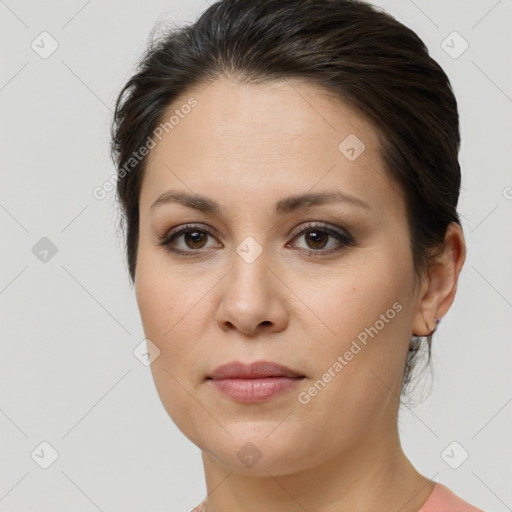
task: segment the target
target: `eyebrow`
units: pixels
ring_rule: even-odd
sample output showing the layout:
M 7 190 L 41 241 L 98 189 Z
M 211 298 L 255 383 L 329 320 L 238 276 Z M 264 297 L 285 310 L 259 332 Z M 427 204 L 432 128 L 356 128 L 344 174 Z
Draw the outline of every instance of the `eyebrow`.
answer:
M 346 202 L 367 209 L 371 209 L 370 205 L 357 197 L 342 191 L 329 191 L 318 193 L 309 193 L 291 196 L 282 199 L 277 202 L 274 207 L 274 211 L 276 215 L 284 216 L 301 208 L 335 202 Z M 159 205 L 177 203 L 182 205 L 202 212 L 222 215 L 222 210 L 219 204 L 209 198 L 200 195 L 174 191 L 168 191 L 157 198 L 150 208 L 150 212 Z

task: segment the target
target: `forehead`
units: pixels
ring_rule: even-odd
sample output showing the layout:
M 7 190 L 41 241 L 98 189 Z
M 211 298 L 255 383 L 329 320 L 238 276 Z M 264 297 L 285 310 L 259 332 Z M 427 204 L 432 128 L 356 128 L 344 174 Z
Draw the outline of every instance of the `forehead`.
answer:
M 237 150 L 242 156 L 252 152 L 260 157 L 286 158 L 305 151 L 305 145 L 332 152 L 334 142 L 343 140 L 348 134 L 354 134 L 364 141 L 368 151 L 376 151 L 378 144 L 378 133 L 374 126 L 354 109 L 326 90 L 300 80 L 277 80 L 260 84 L 235 82 L 226 78 L 222 78 L 204 85 L 194 87 L 176 99 L 163 117 L 164 122 L 184 107 L 192 97 L 198 104 L 190 112 L 181 116 L 179 123 L 165 134 L 167 147 L 178 146 L 192 139 L 196 148 L 215 143 L 217 154 L 226 150 L 231 158 L 237 155 L 233 153 L 233 143 L 237 143 Z M 265 147 L 260 146 L 261 141 L 266 141 Z M 334 150 L 338 151 L 338 144 L 334 144 Z M 271 153 L 276 149 L 280 150 L 278 154 Z
M 277 200 L 280 195 L 299 194 L 316 187 L 321 189 L 336 187 L 354 195 L 365 195 L 368 203 L 379 201 L 379 195 L 392 193 L 393 185 L 384 170 L 380 155 L 378 130 L 353 108 L 322 89 L 298 80 L 282 80 L 257 84 L 238 83 L 224 78 L 190 89 L 174 101 L 163 117 L 163 123 L 174 115 L 174 125 L 163 134 L 148 156 L 141 197 L 141 208 L 149 208 L 148 202 L 169 188 L 179 188 L 193 193 L 222 192 L 223 199 L 234 201 L 242 194 L 257 194 Z M 192 98 L 195 103 L 194 108 L 184 108 Z

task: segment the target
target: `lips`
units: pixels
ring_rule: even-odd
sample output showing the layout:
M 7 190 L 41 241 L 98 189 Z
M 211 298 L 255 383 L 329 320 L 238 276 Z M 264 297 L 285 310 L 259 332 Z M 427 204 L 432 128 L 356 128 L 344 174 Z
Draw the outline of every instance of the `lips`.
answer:
M 264 402 L 294 389 L 305 376 L 299 372 L 279 364 L 266 361 L 257 361 L 249 364 L 238 362 L 231 362 L 218 367 L 206 380 L 208 385 L 229 399 L 246 404 L 255 404 Z
M 206 378 L 215 380 L 230 379 L 257 379 L 273 377 L 302 378 L 306 376 L 285 366 L 273 362 L 265 361 L 258 361 L 247 364 L 235 361 L 220 366 L 214 370 L 212 374 Z

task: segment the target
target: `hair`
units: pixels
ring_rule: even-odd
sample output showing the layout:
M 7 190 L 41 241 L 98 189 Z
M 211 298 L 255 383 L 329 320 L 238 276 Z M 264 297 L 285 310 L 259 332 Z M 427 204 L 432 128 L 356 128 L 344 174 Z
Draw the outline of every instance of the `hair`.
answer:
M 191 88 L 224 77 L 240 83 L 263 83 L 275 80 L 298 79 L 334 95 L 372 122 L 378 132 L 381 157 L 387 173 L 401 188 L 406 204 L 416 286 L 427 271 L 437 249 L 442 248 L 448 225 L 452 222 L 461 225 L 457 211 L 461 180 L 458 158 L 460 143 L 458 108 L 449 79 L 438 63 L 431 58 L 425 45 L 417 34 L 387 13 L 365 2 L 354 0 L 221 0 L 211 5 L 194 23 L 168 29 L 161 38 L 151 38 L 137 65 L 136 72 L 123 87 L 117 99 L 111 127 L 111 155 L 117 170 L 117 198 L 121 208 L 120 226 L 124 234 L 128 268 L 132 285 L 135 280 L 139 230 L 139 197 L 147 158 L 133 158 L 159 125 L 173 102 Z M 402 396 L 409 383 L 422 340 L 426 338 L 430 363 L 432 336 L 413 336 L 406 359 L 402 383 Z

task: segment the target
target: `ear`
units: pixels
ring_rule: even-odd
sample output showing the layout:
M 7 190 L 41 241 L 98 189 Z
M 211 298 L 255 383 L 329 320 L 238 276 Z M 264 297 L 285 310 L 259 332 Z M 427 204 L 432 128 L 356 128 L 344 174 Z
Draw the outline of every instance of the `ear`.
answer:
M 442 318 L 448 311 L 454 299 L 459 275 L 465 260 L 466 254 L 465 240 L 461 227 L 453 221 L 447 228 L 443 248 L 433 261 L 422 284 L 416 311 L 413 317 L 412 331 L 415 336 L 428 336 L 435 327 L 434 318 Z

